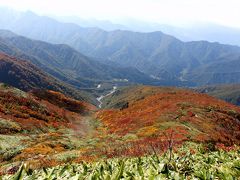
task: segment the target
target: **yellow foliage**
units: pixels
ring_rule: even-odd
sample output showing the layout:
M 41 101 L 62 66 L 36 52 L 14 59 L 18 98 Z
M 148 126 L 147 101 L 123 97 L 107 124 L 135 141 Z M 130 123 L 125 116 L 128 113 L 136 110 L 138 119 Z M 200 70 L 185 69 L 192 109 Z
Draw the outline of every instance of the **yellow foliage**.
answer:
M 148 127 L 144 127 L 140 129 L 137 133 L 138 136 L 142 137 L 151 136 L 155 134 L 156 134 L 156 133 L 158 130 L 159 129 L 153 126 L 146 126 Z

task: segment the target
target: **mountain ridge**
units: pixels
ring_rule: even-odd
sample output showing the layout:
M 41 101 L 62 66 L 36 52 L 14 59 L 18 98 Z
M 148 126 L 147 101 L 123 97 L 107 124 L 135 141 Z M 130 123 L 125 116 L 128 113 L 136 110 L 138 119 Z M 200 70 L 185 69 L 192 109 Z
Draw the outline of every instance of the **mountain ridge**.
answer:
M 50 44 L 45 42 L 33 40 L 2 30 L 0 32 L 1 42 L 0 47 L 2 52 L 7 53 L 14 56 L 23 57 L 49 73 L 50 74 L 79 88 L 92 86 L 100 81 L 113 81 L 113 79 L 128 79 L 129 82 L 144 83 L 157 83 L 157 81 L 145 74 L 133 68 L 129 67 L 116 67 L 113 65 L 108 65 L 87 57 L 69 46 L 64 44 Z M 5 34 L 7 34 L 12 34 L 9 36 Z
M 99 59 L 106 59 L 117 63 L 123 66 L 133 67 L 150 76 L 156 77 L 168 81 L 181 82 L 190 86 L 199 86 L 215 84 L 232 83 L 240 83 L 239 63 L 240 51 L 240 47 L 236 46 L 224 45 L 217 43 L 211 43 L 204 41 L 183 42 L 173 37 L 160 32 L 144 33 L 117 30 L 108 32 L 97 28 L 83 28 L 77 25 L 72 24 L 62 23 L 48 17 L 38 16 L 32 13 L 30 17 L 28 14 L 23 14 L 17 19 L 17 23 L 14 23 L 7 28 L 11 29 L 18 33 L 32 38 L 55 43 L 64 43 L 69 45 L 85 55 Z M 224 67 L 231 66 L 233 60 L 234 62 L 235 72 L 228 71 L 221 73 Z M 48 31 L 42 27 L 47 27 Z M 210 73 L 206 76 L 206 72 Z

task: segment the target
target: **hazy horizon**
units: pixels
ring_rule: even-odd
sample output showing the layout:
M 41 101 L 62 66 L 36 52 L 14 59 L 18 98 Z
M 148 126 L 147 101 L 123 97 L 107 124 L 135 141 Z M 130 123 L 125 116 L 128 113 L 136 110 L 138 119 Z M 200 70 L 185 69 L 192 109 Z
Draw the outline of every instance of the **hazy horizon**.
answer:
M 239 20 L 240 16 L 239 10 L 240 8 L 240 1 L 235 0 L 221 1 L 213 0 L 209 1 L 205 0 L 180 0 L 182 1 L 172 0 L 167 1 L 161 0 L 133 0 L 129 1 L 125 0 L 118 1 L 114 0 L 104 0 L 100 1 L 94 0 L 89 0 L 88 2 L 81 0 L 64 0 L 60 1 L 54 0 L 49 1 L 45 0 L 40 1 L 22 0 L 24 1 L 10 0 L 6 1 L 0 0 L 0 7 L 5 7 L 20 11 L 31 11 L 40 15 L 64 17 L 77 17 L 85 19 L 107 20 L 113 23 L 122 23 L 129 20 L 141 21 L 151 23 L 164 24 L 183 27 L 188 26 L 195 25 L 199 23 L 206 24 L 216 24 L 231 27 L 240 28 Z

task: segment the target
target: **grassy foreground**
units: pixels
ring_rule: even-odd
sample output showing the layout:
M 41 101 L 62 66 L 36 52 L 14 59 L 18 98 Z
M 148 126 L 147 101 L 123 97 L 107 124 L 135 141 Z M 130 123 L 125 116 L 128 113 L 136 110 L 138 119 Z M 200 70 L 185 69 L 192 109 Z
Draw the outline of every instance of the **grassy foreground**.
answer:
M 198 145 L 194 143 L 189 143 L 184 145 L 175 152 L 168 151 L 159 156 L 155 154 L 142 157 L 130 158 L 118 158 L 103 160 L 96 162 L 88 163 L 84 162 L 77 164 L 70 164 L 49 168 L 45 168 L 38 170 L 30 170 L 28 164 L 23 164 L 15 174 L 11 175 L 5 175 L 0 178 L 4 180 L 9 179 L 16 179 L 14 180 L 25 179 L 29 180 L 36 179 L 45 179 L 49 180 L 58 179 L 70 179 L 74 180 L 81 179 L 112 179 L 116 180 L 121 179 L 200 179 L 204 180 L 211 179 L 217 179 L 232 180 L 240 178 L 240 151 L 239 147 L 236 147 L 223 150 L 220 147 L 218 150 L 212 151 L 201 145 Z

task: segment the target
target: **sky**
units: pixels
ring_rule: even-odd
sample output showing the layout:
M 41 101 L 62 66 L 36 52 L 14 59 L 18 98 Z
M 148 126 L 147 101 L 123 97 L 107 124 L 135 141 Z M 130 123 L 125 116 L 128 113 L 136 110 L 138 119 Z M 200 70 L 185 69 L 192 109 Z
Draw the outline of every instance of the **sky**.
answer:
M 127 19 L 129 18 L 143 21 L 161 23 L 161 24 L 178 25 L 185 25 L 198 22 L 206 22 L 224 25 L 234 27 L 240 27 L 240 0 L 0 0 L 0 6 L 9 7 L 20 11 L 30 10 L 41 15 L 68 16 L 75 16 L 87 19 L 92 18 L 102 20 L 109 20 L 113 22 L 116 22 L 121 19 Z

